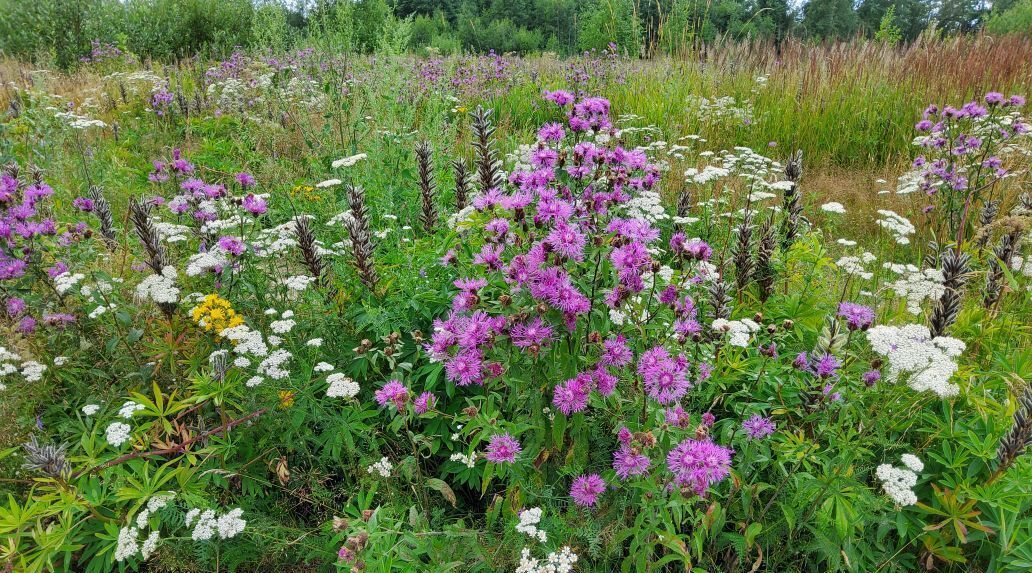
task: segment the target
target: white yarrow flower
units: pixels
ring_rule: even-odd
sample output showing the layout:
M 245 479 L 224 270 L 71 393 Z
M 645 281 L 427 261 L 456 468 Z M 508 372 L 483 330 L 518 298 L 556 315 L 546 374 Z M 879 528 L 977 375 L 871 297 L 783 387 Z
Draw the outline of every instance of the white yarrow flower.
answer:
M 131 429 L 129 425 L 119 422 L 114 422 L 106 428 L 105 433 L 106 441 L 114 447 L 119 447 L 127 441 L 129 440 Z

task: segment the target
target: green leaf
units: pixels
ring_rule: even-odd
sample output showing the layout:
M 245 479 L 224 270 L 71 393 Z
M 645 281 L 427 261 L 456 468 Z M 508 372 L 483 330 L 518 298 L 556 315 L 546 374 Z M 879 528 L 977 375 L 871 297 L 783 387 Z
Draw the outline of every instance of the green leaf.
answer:
M 751 548 L 754 542 L 756 537 L 761 533 L 763 528 L 761 523 L 754 522 L 747 527 L 745 531 L 745 539 L 747 548 Z

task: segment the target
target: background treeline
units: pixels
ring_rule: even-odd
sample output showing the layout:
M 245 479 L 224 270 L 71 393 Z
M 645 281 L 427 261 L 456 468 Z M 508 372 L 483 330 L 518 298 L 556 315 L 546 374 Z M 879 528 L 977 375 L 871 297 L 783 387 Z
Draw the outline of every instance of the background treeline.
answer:
M 940 34 L 968 33 L 984 29 L 993 34 L 1016 32 L 1032 35 L 1032 0 L 851 0 L 810 0 L 800 3 L 787 0 L 32 0 L 0 0 L 0 53 L 52 62 L 66 67 L 91 55 L 94 39 L 109 43 L 138 56 L 164 60 L 198 54 L 223 55 L 239 47 L 274 51 L 295 46 L 315 46 L 365 52 L 392 50 L 433 51 L 444 54 L 467 52 L 550 52 L 568 54 L 614 46 L 627 55 L 680 54 L 717 39 L 768 39 L 777 42 L 789 36 L 825 41 L 864 37 L 890 42 L 911 41 L 930 29 Z

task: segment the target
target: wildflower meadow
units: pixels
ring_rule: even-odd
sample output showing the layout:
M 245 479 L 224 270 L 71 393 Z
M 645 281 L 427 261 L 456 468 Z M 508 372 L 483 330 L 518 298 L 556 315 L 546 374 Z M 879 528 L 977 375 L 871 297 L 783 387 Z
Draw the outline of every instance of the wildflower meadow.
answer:
M 1015 572 L 1032 570 L 1032 308 L 1032 120 L 1025 97 L 1032 88 L 1032 39 L 975 36 L 895 45 L 859 41 L 837 44 L 724 43 L 700 57 L 644 59 L 609 49 L 576 55 L 417 55 L 390 48 L 364 55 L 315 47 L 158 61 L 141 59 L 104 41 L 68 70 L 0 59 L 0 571 L 685 572 Z

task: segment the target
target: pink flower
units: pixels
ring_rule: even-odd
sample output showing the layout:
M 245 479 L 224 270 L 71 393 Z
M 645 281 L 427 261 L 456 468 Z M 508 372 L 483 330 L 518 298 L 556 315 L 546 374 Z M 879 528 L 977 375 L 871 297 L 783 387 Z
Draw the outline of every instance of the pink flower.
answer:
M 515 461 L 516 457 L 522 450 L 521 445 L 508 433 L 494 435 L 490 438 L 489 443 L 485 450 L 485 457 L 488 461 L 496 463 L 511 463 Z
M 617 476 L 622 480 L 626 480 L 629 476 L 638 476 L 646 473 L 651 464 L 651 460 L 646 456 L 628 445 L 622 445 L 613 455 L 614 459 L 613 466 Z
M 436 396 L 430 392 L 423 392 L 415 399 L 413 405 L 414 411 L 417 415 L 421 415 L 431 410 L 436 406 L 437 400 Z
M 408 398 L 408 390 L 400 381 L 392 380 L 375 392 L 375 399 L 381 407 L 392 403 L 397 409 L 401 410 L 404 406 Z
M 554 392 L 553 403 L 564 415 L 569 416 L 571 413 L 583 411 L 587 406 L 590 395 L 592 383 L 590 375 L 586 374 L 580 374 L 574 378 L 570 379 L 555 387 Z
M 594 507 L 598 501 L 598 496 L 604 492 L 606 485 L 603 479 L 597 474 L 589 474 L 580 476 L 574 480 L 571 486 L 570 494 L 576 504 L 586 507 Z
M 698 496 L 704 495 L 708 487 L 725 479 L 730 473 L 732 450 L 715 444 L 707 440 L 695 440 L 688 437 L 670 451 L 667 457 L 667 466 L 674 475 L 674 480 L 678 485 L 692 488 Z

